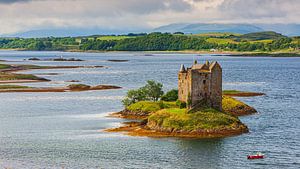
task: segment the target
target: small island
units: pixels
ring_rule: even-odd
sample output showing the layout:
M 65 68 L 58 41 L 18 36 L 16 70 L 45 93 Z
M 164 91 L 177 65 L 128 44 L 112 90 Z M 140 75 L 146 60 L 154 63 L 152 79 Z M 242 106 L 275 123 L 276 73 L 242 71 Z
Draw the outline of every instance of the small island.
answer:
M 223 95 L 227 96 L 240 97 L 246 97 L 261 96 L 266 94 L 259 92 L 250 92 L 246 91 L 230 90 L 224 90 L 223 93 Z
M 118 59 L 110 59 L 106 61 L 113 62 L 128 62 L 130 60 Z
M 27 59 L 30 61 L 64 61 L 65 63 L 65 61 L 69 62 L 80 61 L 85 61 L 81 59 L 71 58 L 64 58 L 62 57 L 50 59 L 42 59 L 34 57 L 32 58 Z
M 32 65 L 28 65 L 0 64 L 0 82 L 1 84 L 6 83 L 22 83 L 41 82 L 50 81 L 50 80 L 30 74 L 18 74 L 14 72 L 20 71 L 38 69 L 66 69 L 85 68 L 102 68 L 105 66 L 44 66 Z
M 222 91 L 222 67 L 216 62 L 209 63 L 208 61 L 204 64 L 198 64 L 196 61 L 191 68 L 186 68 L 182 65 L 178 74 L 178 90 L 174 89 L 163 95 L 162 87 L 163 85 L 154 81 L 148 81 L 145 86 L 136 90 L 129 90 L 126 97 L 123 101 L 125 108 L 123 111 L 111 114 L 112 117 L 116 117 L 134 120 L 133 122 L 125 122 L 124 125 L 118 128 L 108 129 L 105 131 L 112 132 L 125 132 L 130 135 L 135 136 L 166 137 L 182 137 L 201 138 L 224 137 L 237 135 L 248 132 L 248 127 L 239 120 L 238 116 L 252 114 L 257 112 L 255 109 L 244 103 L 225 94 L 227 91 Z M 240 92 L 235 91 L 235 94 Z
M 77 92 L 82 91 L 99 90 L 118 89 L 122 88 L 118 86 L 108 85 L 103 85 L 91 86 L 83 84 L 72 84 L 65 87 L 32 87 L 16 85 L 0 85 L 0 93 L 15 92 Z
M 13 85 L 10 83 L 22 83 L 41 82 L 45 82 L 50 81 L 50 80 L 30 74 L 18 74 L 13 72 L 19 71 L 35 69 L 60 69 L 83 68 L 101 68 L 104 66 L 48 66 L 26 65 L 18 65 L 0 64 L 0 93 L 15 92 L 74 92 L 79 91 L 102 90 L 115 89 L 119 89 L 122 87 L 111 85 L 103 85 L 91 86 L 83 84 L 71 84 L 67 86 L 63 87 L 33 87 L 18 85 Z M 70 80 L 72 81 L 67 81 L 70 82 L 80 82 L 77 80 Z M 58 75 L 55 73 L 53 74 L 43 74 L 46 75 Z

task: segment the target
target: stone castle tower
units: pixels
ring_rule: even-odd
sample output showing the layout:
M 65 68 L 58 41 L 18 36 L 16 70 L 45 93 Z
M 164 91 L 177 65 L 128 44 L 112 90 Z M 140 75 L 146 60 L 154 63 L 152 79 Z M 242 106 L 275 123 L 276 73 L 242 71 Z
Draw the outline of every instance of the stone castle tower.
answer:
M 189 108 L 195 108 L 198 104 L 205 103 L 209 106 L 218 110 L 222 111 L 222 69 L 220 65 L 216 62 L 209 63 L 207 60 L 205 64 L 197 64 L 197 60 L 191 68 L 186 68 L 182 64 L 178 76 L 178 99 L 181 101 L 186 102 Z

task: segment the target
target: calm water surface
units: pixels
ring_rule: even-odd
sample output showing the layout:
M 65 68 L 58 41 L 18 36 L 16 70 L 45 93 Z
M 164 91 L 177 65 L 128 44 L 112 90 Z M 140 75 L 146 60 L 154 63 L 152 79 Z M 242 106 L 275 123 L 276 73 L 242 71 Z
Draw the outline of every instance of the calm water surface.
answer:
M 0 60 L 10 60 L 12 64 L 63 65 L 102 65 L 106 68 L 92 68 L 25 71 L 21 73 L 32 73 L 53 80 L 49 82 L 24 84 L 32 86 L 66 86 L 68 80 L 79 80 L 83 83 L 91 85 L 106 84 L 118 85 L 124 87 L 119 90 L 95 91 L 62 93 L 0 93 L 0 168 L 142 168 L 268 168 L 299 168 L 300 162 L 300 58 L 258 58 L 215 56 L 198 56 L 187 54 L 156 54 L 146 57 L 144 53 L 72 53 L 50 52 L 26 52 L 0 51 Z M 137 88 L 143 85 L 146 80 L 152 79 L 164 83 L 164 89 L 168 90 L 177 87 L 177 71 L 182 63 L 188 65 L 192 63 L 194 57 L 201 62 L 208 60 L 216 60 L 220 62 L 223 68 L 223 88 L 251 91 L 264 92 L 266 96 L 240 99 L 257 109 L 260 113 L 240 118 L 250 129 L 250 133 L 234 137 L 215 139 L 191 139 L 169 138 L 158 139 L 143 137 L 133 137 L 124 135 L 120 133 L 106 133 L 101 130 L 118 126 L 125 120 L 106 117 L 111 112 L 122 110 L 121 100 L 129 89 Z M 23 61 L 31 57 L 50 58 L 61 56 L 85 59 L 84 62 Z M 247 160 L 246 155 L 261 150 L 267 157 L 261 160 Z M 110 59 L 128 59 L 129 62 L 116 63 L 106 61 Z M 58 73 L 58 75 L 47 75 L 43 73 Z

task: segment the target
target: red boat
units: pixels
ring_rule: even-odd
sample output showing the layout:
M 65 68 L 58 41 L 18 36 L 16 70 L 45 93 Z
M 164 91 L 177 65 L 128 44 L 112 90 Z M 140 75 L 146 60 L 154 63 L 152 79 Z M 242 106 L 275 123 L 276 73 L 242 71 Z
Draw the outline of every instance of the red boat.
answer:
M 250 159 L 263 159 L 264 158 L 264 154 L 260 153 L 258 153 L 254 155 L 248 155 L 247 158 Z

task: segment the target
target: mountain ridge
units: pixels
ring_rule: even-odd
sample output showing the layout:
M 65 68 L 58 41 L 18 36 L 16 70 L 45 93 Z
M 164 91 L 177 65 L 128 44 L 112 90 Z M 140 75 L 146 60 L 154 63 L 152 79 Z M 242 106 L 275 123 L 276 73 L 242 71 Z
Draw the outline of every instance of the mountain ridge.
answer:
M 177 32 L 182 32 L 188 34 L 196 34 L 203 33 L 220 32 L 222 33 L 227 32 L 234 33 L 243 34 L 266 31 L 274 31 L 282 34 L 288 36 L 300 36 L 300 24 L 245 24 L 239 23 L 233 24 L 229 23 L 225 24 L 217 23 L 171 23 L 173 24 L 164 25 L 153 29 L 147 28 L 123 29 L 117 29 L 95 28 L 62 28 L 44 29 L 32 30 L 11 34 L 5 35 L 1 35 L 0 37 L 12 37 L 29 38 L 54 37 L 74 37 L 78 36 L 101 35 L 122 34 L 135 33 L 139 33 L 143 32 L 147 33 L 154 32 L 168 32 L 172 33 Z

